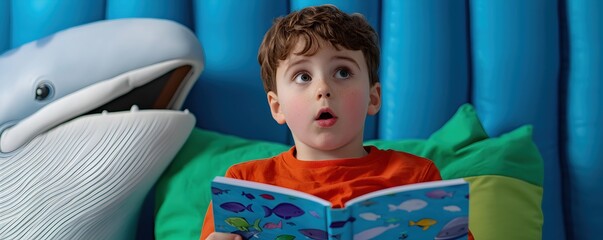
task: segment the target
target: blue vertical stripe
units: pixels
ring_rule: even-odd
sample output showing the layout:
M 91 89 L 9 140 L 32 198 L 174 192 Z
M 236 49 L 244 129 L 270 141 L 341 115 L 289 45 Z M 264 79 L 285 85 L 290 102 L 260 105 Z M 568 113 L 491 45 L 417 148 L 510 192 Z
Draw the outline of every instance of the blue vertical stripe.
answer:
M 258 49 L 265 33 L 271 25 L 274 18 L 286 14 L 288 5 L 287 1 L 275 0 L 247 1 L 226 0 L 199 0 L 194 3 L 196 33 L 204 48 L 206 56 L 206 64 L 204 72 L 189 95 L 184 107 L 196 110 L 194 114 L 198 117 L 197 126 L 202 128 L 254 139 L 270 140 L 280 142 L 287 142 L 287 130 L 285 126 L 279 125 L 272 119 L 260 77 L 260 68 L 257 59 Z
M 566 119 L 566 137 L 562 143 L 566 146 L 565 152 L 568 176 L 567 180 L 569 188 L 569 203 L 571 213 L 568 224 L 572 229 L 569 239 L 590 239 L 600 235 L 600 228 L 603 224 L 603 217 L 600 212 L 603 208 L 603 204 L 600 200 L 603 196 L 602 186 L 603 180 L 603 60 L 603 11 L 603 1 L 567 1 L 567 22 L 569 54 L 567 88 Z
M 11 47 L 16 47 L 28 42 L 42 38 L 64 29 L 75 26 L 95 21 L 104 19 L 105 13 L 105 0 L 88 0 L 84 1 L 78 0 L 12 0 L 12 19 L 11 26 L 12 30 L 11 43 Z
M 543 156 L 545 168 L 543 206 L 544 221 L 543 239 L 558 239 L 565 236 L 563 210 L 561 190 L 559 154 L 558 147 L 559 133 L 558 93 L 560 65 L 559 23 L 557 1 L 543 0 L 524 1 L 520 0 L 474 0 L 470 5 L 471 16 L 473 79 L 473 100 L 484 127 L 490 136 L 495 137 L 525 124 L 532 124 L 534 128 L 534 139 Z
M 438 129 L 455 113 L 459 106 L 468 101 L 468 63 L 466 6 L 465 1 L 412 0 L 408 1 L 384 0 L 382 8 L 388 10 L 383 12 L 382 28 L 382 64 L 381 73 L 383 106 L 380 120 L 379 137 L 385 139 L 425 138 Z
M 128 1 L 120 0 L 107 0 L 107 9 L 106 13 L 107 19 L 126 18 L 143 18 L 145 17 L 167 19 L 172 20 L 184 25 L 192 29 L 194 28 L 193 23 L 194 20 L 193 15 L 193 5 L 191 0 L 126 0 Z
M 0 54 L 3 54 L 2 53 L 10 48 L 10 19 L 11 15 L 10 8 L 10 0 L 0 0 Z
M 328 4 L 332 4 L 336 6 L 341 10 L 348 13 L 360 13 L 365 16 L 373 28 L 378 32 L 380 31 L 380 19 L 381 13 L 380 9 L 381 1 L 352 0 L 290 0 L 291 7 L 291 11 L 296 11 L 308 6 L 314 6 Z

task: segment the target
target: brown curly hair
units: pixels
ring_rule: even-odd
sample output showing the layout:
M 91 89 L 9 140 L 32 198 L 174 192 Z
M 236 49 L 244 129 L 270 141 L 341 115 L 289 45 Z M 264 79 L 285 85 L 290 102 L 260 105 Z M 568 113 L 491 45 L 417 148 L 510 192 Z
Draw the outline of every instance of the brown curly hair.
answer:
M 369 79 L 371 87 L 379 81 L 378 71 L 380 62 L 379 38 L 376 32 L 361 14 L 348 14 L 331 5 L 323 5 L 304 8 L 299 11 L 293 12 L 283 17 L 276 18 L 272 26 L 265 35 L 258 52 L 258 60 L 261 67 L 261 74 L 265 92 L 271 91 L 276 92 L 276 70 L 280 61 L 285 60 L 293 50 L 299 39 L 303 39 L 305 43 L 303 50 L 294 54 L 309 56 L 315 54 L 319 49 L 319 39 L 325 40 L 338 50 L 342 47 L 349 50 L 362 50 L 369 70 Z

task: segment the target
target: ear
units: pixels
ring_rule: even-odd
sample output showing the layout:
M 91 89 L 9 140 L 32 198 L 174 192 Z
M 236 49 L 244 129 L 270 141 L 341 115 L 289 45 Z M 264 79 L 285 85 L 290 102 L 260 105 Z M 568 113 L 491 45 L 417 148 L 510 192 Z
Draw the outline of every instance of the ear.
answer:
M 367 114 L 370 115 L 374 115 L 378 113 L 380 109 L 381 105 L 381 90 L 380 83 L 378 82 L 371 87 L 369 95 L 369 104 Z
M 267 98 L 271 113 L 273 118 L 277 123 L 281 125 L 286 123 L 284 114 L 282 113 L 280 108 L 280 104 L 278 100 L 278 96 L 275 92 L 271 91 L 270 90 L 267 94 Z

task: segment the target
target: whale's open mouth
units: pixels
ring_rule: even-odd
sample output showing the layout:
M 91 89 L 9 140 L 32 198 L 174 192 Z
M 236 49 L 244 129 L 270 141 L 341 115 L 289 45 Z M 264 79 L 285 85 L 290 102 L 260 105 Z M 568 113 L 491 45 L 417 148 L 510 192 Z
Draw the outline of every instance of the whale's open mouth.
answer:
M 134 89 L 126 94 L 116 98 L 113 100 L 97 108 L 92 110 L 84 115 L 99 113 L 103 111 L 115 112 L 118 111 L 127 111 L 134 105 L 138 106 L 139 109 L 173 109 L 174 102 L 180 88 L 188 79 L 192 74 L 192 67 L 189 65 L 184 65 L 176 68 L 164 74 L 144 85 Z
M 194 74 L 195 66 L 179 60 L 174 60 L 138 69 L 90 86 L 68 95 L 49 104 L 30 116 L 0 132 L 0 153 L 12 152 L 25 144 L 38 135 L 58 125 L 81 116 L 98 113 L 107 112 L 129 111 L 134 105 L 139 109 L 178 109 L 183 101 L 194 81 L 193 77 L 199 74 Z
M 173 21 L 147 18 L 132 18 L 100 21 L 73 27 L 55 33 L 49 37 L 25 44 L 9 54 L 0 56 L 0 68 L 1 100 L 9 99 L 0 103 L 0 153 L 11 153 L 25 145 L 37 136 L 71 120 L 86 115 L 106 112 L 119 112 L 131 109 L 164 109 L 179 110 L 192 87 L 203 70 L 205 64 L 202 47 L 196 35 L 186 27 Z

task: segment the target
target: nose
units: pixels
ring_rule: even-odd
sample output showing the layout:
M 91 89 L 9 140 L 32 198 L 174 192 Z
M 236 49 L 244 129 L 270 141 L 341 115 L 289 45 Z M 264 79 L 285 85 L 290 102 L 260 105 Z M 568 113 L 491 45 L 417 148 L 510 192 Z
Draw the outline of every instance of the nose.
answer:
M 317 97 L 319 99 L 325 97 L 325 98 L 329 98 L 331 97 L 331 93 L 329 92 L 321 92 L 320 89 Z
M 320 80 L 316 82 L 318 82 L 318 85 L 316 93 L 317 99 L 326 98 L 330 98 L 332 94 L 331 92 L 332 92 L 330 87 L 327 82 L 323 80 Z

